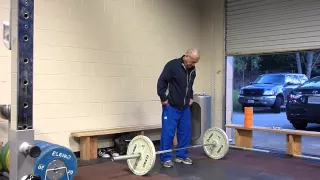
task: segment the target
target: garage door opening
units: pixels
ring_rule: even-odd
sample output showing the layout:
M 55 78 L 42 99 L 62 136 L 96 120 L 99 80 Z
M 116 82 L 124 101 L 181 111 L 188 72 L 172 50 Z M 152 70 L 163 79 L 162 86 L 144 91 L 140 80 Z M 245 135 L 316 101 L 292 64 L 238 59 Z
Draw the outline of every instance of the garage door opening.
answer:
M 244 125 L 244 107 L 253 107 L 253 125 L 256 126 L 275 129 L 285 129 L 315 131 L 320 131 L 320 113 L 318 112 L 320 108 L 320 51 L 303 51 L 299 52 L 292 52 L 263 55 L 251 55 L 233 56 L 232 60 L 233 80 L 232 86 L 226 88 L 232 88 L 232 123 Z M 282 150 L 286 150 L 286 135 L 284 134 L 253 131 L 253 146 L 258 147 Z M 309 154 L 319 154 L 317 139 L 312 137 L 302 136 L 302 152 Z M 236 138 L 234 132 L 231 133 L 232 138 Z

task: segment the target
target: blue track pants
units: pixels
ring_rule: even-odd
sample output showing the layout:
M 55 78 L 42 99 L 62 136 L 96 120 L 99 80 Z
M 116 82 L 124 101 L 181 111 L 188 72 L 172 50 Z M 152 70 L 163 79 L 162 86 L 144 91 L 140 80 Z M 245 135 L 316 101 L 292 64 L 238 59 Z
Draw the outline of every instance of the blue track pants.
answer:
M 177 148 L 182 148 L 190 146 L 191 132 L 191 122 L 190 108 L 189 106 L 183 110 L 179 110 L 174 108 L 169 105 L 165 107 L 163 105 L 162 118 L 162 128 L 160 144 L 160 150 L 167 150 L 172 148 L 174 136 L 175 136 L 175 132 L 177 131 L 177 142 L 178 140 Z M 161 162 L 164 162 L 172 159 L 172 153 L 162 153 L 164 154 L 160 154 L 160 158 Z M 186 149 L 182 150 L 176 151 L 176 156 L 182 158 L 187 158 L 188 156 L 188 150 Z

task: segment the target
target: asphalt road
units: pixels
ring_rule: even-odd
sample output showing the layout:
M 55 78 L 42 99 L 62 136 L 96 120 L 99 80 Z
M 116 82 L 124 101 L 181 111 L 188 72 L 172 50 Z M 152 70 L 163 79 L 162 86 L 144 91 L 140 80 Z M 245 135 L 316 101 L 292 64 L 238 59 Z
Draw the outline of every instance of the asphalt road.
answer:
M 277 114 L 272 113 L 271 110 L 265 109 L 254 109 L 253 121 L 253 125 L 257 126 L 270 127 L 270 128 L 275 127 L 286 129 L 294 129 L 288 121 L 284 112 Z M 286 136 L 281 134 L 262 132 L 253 132 L 253 145 L 256 146 L 269 148 L 277 150 L 285 151 L 286 147 Z M 314 155 L 320 156 L 320 138 L 314 137 L 302 137 L 302 150 L 303 154 Z M 234 112 L 233 115 L 232 123 L 237 124 L 243 124 L 244 114 L 241 112 Z M 307 128 L 308 131 L 320 131 L 320 125 L 309 124 Z M 232 139 L 234 136 L 232 131 L 232 133 Z

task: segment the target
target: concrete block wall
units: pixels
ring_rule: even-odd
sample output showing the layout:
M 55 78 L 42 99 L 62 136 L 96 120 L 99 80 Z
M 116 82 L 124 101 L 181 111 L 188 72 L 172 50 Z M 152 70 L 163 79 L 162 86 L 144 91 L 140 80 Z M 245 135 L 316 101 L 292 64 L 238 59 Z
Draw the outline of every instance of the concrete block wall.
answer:
M 11 65 L 10 52 L 1 41 L 0 43 L 0 104 L 10 104 L 11 100 Z M 9 11 L 9 2 L 8 0 L 4 1 L 5 0 L 1 1 L 0 2 L 0 20 L 1 24 L 0 28 L 1 38 L 3 33 L 2 28 L 2 21 L 8 21 L 10 16 Z M 2 141 L 6 142 L 8 138 L 8 121 L 0 118 L 0 141 Z
M 200 79 L 209 85 L 207 91 L 212 97 L 212 107 L 211 111 L 212 125 L 223 129 L 226 121 L 226 106 L 226 74 L 230 72 L 226 72 L 225 42 L 225 0 L 202 0 L 201 3 L 202 24 L 201 33 L 201 42 L 202 56 L 208 63 L 208 72 Z M 210 77 L 207 80 L 206 77 Z
M 197 66 L 197 77 L 194 87 L 195 93 L 207 92 L 216 96 L 215 93 L 223 93 L 224 80 L 223 33 L 223 22 L 219 22 L 224 14 L 215 17 L 215 11 L 222 13 L 223 1 L 218 4 L 210 1 L 182 0 L 44 0 L 35 2 L 35 19 L 34 104 L 34 123 L 36 134 L 36 139 L 42 139 L 70 147 L 75 151 L 79 150 L 78 141 L 70 138 L 70 131 L 101 129 L 128 126 L 160 124 L 161 107 L 156 92 L 156 85 L 157 79 L 165 63 L 173 58 L 179 57 L 190 47 L 200 48 L 202 55 L 200 62 Z M 2 45 L 0 49 L 0 103 L 10 104 L 10 52 Z M 218 98 L 213 97 L 215 121 L 216 125 L 220 126 L 223 118 L 223 96 Z M 9 20 L 9 1 L 0 1 L 0 20 Z M 0 138 L 7 140 L 7 121 L 0 121 Z M 211 88 L 214 82 L 217 89 Z

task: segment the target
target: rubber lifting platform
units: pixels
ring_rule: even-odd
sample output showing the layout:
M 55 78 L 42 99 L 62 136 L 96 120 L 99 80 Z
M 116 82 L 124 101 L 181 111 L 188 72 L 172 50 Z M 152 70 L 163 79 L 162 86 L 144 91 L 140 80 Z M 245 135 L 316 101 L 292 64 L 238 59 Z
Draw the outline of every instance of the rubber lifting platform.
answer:
M 164 168 L 160 166 L 159 160 L 159 156 L 157 156 L 157 161 L 155 166 L 148 176 L 144 176 L 144 177 L 133 175 L 126 164 L 126 161 L 120 162 L 112 162 L 100 159 L 87 162 L 79 162 L 79 168 L 74 180 L 88 180 L 92 179 L 99 180 L 111 179 L 116 180 L 143 179 L 164 180 L 228 180 L 314 180 L 319 179 L 320 173 L 320 162 L 288 157 L 281 155 L 231 149 L 225 158 L 221 160 L 213 160 L 207 157 L 201 148 L 189 150 L 190 156 L 194 161 L 194 165 L 185 165 L 175 163 L 175 168 Z

